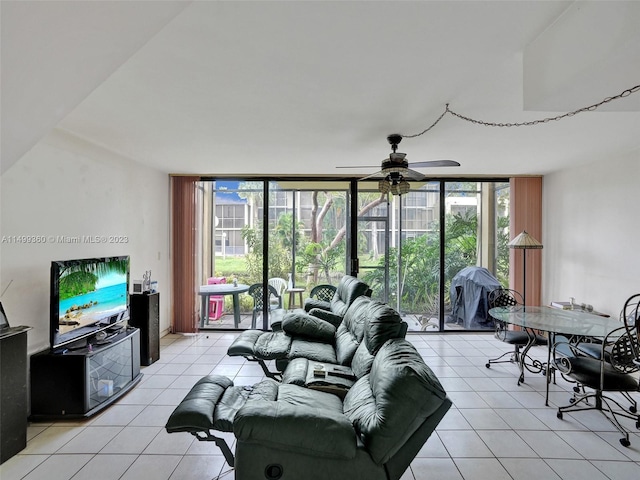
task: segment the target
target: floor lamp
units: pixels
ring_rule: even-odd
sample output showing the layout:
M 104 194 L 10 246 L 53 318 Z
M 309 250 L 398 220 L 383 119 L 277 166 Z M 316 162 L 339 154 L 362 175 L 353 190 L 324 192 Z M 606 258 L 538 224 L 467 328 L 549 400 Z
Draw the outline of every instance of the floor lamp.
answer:
M 526 251 L 529 249 L 542 249 L 543 245 L 525 231 L 521 233 L 508 243 L 509 248 L 516 249 L 523 249 L 523 293 L 522 291 L 523 301 L 524 305 L 526 305 Z

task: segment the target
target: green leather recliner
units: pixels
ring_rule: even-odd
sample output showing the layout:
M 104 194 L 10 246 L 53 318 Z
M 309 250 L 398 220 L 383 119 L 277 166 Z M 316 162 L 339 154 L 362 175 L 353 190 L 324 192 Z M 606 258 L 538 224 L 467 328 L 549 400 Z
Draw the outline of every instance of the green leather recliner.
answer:
M 304 311 L 311 315 L 322 319 L 337 327 L 340 323 L 346 312 L 355 299 L 361 296 L 371 296 L 371 290 L 368 285 L 357 278 L 349 275 L 344 275 L 340 281 L 332 298 L 329 302 L 310 298 L 306 299 L 304 305 Z
M 363 336 L 364 318 L 379 315 L 388 315 L 394 333 L 386 338 L 402 336 L 406 333 L 406 326 L 395 311 L 389 307 L 366 296 L 357 296 L 344 314 L 343 320 L 338 326 L 302 311 L 298 311 L 285 315 L 282 324 L 282 330 L 274 332 L 264 332 L 260 330 L 247 330 L 240 333 L 227 350 L 229 356 L 243 356 L 249 360 L 258 362 L 267 376 L 279 380 L 282 373 L 293 359 L 304 358 L 319 362 L 348 364 Z M 265 362 L 274 359 L 277 371 L 270 371 Z
M 235 458 L 226 458 L 236 467 L 235 480 L 323 480 L 328 478 L 350 480 L 398 480 L 449 409 L 451 403 L 439 381 L 410 342 L 404 339 L 390 339 L 378 350 L 369 373 L 358 379 L 342 400 L 335 395 L 268 379 L 251 386 L 235 386 L 225 377 L 213 376 L 203 378 L 173 413 L 166 426 L 168 432 L 188 431 L 195 435 L 209 436 L 210 429 L 233 431 L 236 441 Z

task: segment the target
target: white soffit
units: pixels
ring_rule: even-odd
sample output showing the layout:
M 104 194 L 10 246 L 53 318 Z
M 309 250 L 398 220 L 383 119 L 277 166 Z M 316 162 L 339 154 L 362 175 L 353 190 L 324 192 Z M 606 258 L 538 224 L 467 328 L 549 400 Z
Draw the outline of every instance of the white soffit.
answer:
M 572 4 L 562 16 L 525 48 L 523 65 L 524 71 L 524 109 L 532 111 L 550 111 L 565 112 L 596 103 L 609 96 L 613 96 L 640 83 L 640 1 L 616 2 L 587 2 L 579 1 Z M 640 111 L 640 96 L 634 95 L 622 101 L 612 102 L 598 109 L 604 111 Z
M 177 1 L 155 2 L 76 2 L 6 1 L 1 2 L 1 73 L 2 96 L 1 123 L 1 171 L 4 172 L 48 133 L 70 112 L 184 9 L 189 6 L 189 2 Z

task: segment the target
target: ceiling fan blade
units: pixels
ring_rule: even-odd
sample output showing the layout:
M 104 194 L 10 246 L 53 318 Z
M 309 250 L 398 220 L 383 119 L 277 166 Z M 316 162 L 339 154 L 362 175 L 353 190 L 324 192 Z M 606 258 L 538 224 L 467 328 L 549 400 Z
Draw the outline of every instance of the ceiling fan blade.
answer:
M 432 160 L 434 161 L 429 161 L 415 162 L 409 163 L 409 166 L 413 168 L 436 167 L 460 166 L 459 162 L 451 160 Z
M 376 172 L 367 176 L 360 178 L 359 181 L 367 180 L 380 179 L 384 178 L 383 174 L 381 171 L 377 171 L 379 172 Z
M 411 169 L 407 168 L 405 172 L 403 172 L 403 176 L 407 178 L 405 179 L 419 181 L 425 179 L 426 177 L 425 175 L 421 173 Z

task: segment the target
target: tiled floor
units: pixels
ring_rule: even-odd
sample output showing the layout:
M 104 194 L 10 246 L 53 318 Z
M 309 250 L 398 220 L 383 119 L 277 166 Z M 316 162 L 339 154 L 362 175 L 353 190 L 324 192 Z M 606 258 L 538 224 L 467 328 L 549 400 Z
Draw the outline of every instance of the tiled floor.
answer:
M 592 411 L 565 415 L 563 420 L 556 419 L 556 408 L 544 406 L 544 377 L 529 374 L 524 385 L 516 385 L 517 367 L 509 363 L 485 368 L 486 359 L 509 349 L 490 335 L 465 333 L 438 335 L 408 335 L 440 380 L 455 403 L 401 480 L 441 479 L 448 480 L 608 479 L 625 480 L 640 477 L 640 433 L 630 421 L 626 424 L 633 429 L 630 448 L 622 447 L 619 442 L 620 435 L 600 413 Z M 262 378 L 260 367 L 225 355 L 235 333 L 207 332 L 194 336 L 170 335 L 162 338 L 161 360 L 143 369 L 144 379 L 135 389 L 96 417 L 82 422 L 37 423 L 29 426 L 27 448 L 0 467 L 0 479 L 5 480 L 118 480 L 212 479 L 225 472 L 220 478 L 230 479 L 234 477 L 214 444 L 196 441 L 190 434 L 167 434 L 163 427 L 169 415 L 194 383 L 204 374 L 215 373 L 232 377 L 236 384 L 253 384 Z M 570 385 L 558 378 L 558 385 L 552 385 L 551 400 L 552 404 L 567 404 Z M 535 354 L 546 359 L 546 350 L 538 346 Z

